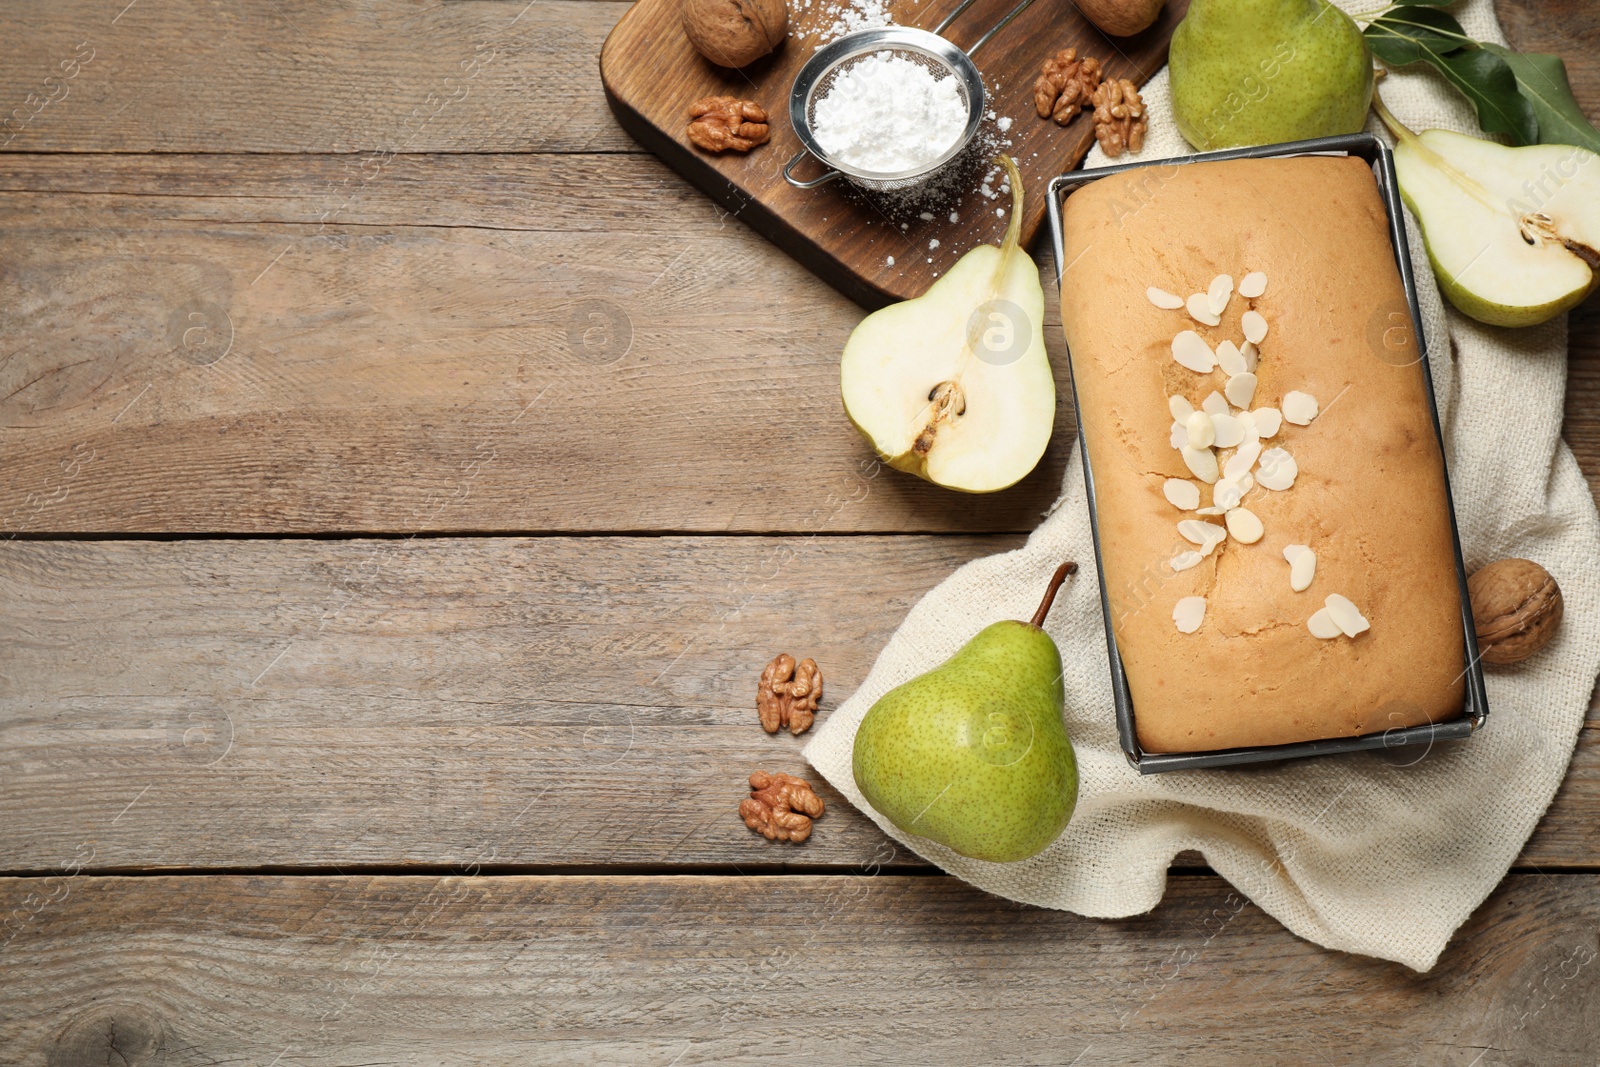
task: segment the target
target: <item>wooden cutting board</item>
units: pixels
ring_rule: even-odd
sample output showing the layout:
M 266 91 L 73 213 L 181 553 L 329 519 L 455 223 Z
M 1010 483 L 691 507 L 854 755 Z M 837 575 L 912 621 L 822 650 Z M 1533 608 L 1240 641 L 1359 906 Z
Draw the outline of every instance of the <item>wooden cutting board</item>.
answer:
M 787 115 L 787 97 L 795 75 L 834 21 L 837 0 L 790 0 L 791 36 L 776 53 L 738 71 L 713 66 L 696 52 L 681 30 L 678 0 L 637 0 L 606 39 L 599 62 L 607 98 L 621 125 L 640 142 L 725 207 L 834 286 L 868 308 L 918 295 L 975 243 L 1000 243 L 1006 223 L 995 208 L 1010 206 L 1009 197 L 990 200 L 978 190 L 981 172 L 965 185 L 960 203 L 945 202 L 925 220 L 900 197 L 863 193 L 841 179 L 808 192 L 788 186 L 780 170 L 800 147 Z M 1053 176 L 1077 166 L 1093 143 L 1091 116 L 1084 112 L 1065 128 L 1036 116 L 1031 89 L 1045 59 L 1066 46 L 1100 59 L 1108 74 L 1144 83 L 1165 61 L 1167 43 L 1189 0 L 1169 0 L 1155 25 L 1133 38 L 1105 38 L 1079 14 L 1071 0 L 1038 0 L 974 57 L 986 77 L 991 111 L 1012 120 L 1007 133 L 986 121 L 988 135 L 1013 142 L 1004 148 L 1018 160 L 1025 182 L 1024 245 L 1030 245 L 1046 215 L 1045 185 Z M 687 108 L 709 94 L 753 99 L 771 115 L 771 141 L 747 154 L 704 154 L 686 140 Z M 1015 4 L 1015 0 L 977 0 L 945 34 L 965 49 Z M 959 4 L 957 0 L 890 0 L 894 23 L 931 28 Z M 815 177 L 824 169 L 812 159 L 798 167 L 798 177 Z

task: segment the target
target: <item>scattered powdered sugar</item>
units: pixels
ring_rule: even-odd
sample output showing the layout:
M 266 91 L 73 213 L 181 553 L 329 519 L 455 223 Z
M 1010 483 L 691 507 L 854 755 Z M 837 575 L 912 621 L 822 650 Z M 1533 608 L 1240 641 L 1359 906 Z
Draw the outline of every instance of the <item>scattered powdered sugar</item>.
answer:
M 860 170 L 887 175 L 912 170 L 934 162 L 962 137 L 968 114 L 955 76 L 938 77 L 929 67 L 886 50 L 866 55 L 838 73 L 814 105 L 812 129 L 818 143 L 833 159 Z
M 790 35 L 802 41 L 813 38 L 819 43 L 827 43 L 847 33 L 864 29 L 879 28 L 893 24 L 893 18 L 889 10 L 889 0 L 791 0 L 791 7 L 797 16 L 816 9 L 816 19 L 800 17 L 792 21 Z M 807 29 L 821 22 L 820 27 Z

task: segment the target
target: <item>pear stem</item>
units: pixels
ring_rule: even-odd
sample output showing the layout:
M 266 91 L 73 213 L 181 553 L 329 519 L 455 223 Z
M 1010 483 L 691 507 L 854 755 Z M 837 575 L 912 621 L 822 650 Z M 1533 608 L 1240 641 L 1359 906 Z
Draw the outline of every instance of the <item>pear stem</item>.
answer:
M 1374 111 L 1396 139 L 1400 141 L 1415 143 L 1418 139 L 1415 133 L 1398 120 L 1382 101 L 1380 92 L 1375 87 L 1371 106 Z M 1387 72 L 1380 69 L 1379 79 Z
M 1061 564 L 1055 571 L 1046 590 L 1041 603 L 1030 621 L 1031 626 L 1041 627 L 1052 606 L 1057 593 L 1067 577 L 1077 572 L 1079 566 L 1074 562 L 1069 561 Z

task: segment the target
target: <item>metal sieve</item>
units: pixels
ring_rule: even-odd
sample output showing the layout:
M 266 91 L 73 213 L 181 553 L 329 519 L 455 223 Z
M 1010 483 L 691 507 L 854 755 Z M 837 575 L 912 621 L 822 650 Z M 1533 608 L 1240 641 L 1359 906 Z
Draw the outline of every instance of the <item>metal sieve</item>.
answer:
M 940 34 L 976 0 L 964 1 L 932 31 L 896 26 L 859 30 L 844 35 L 817 49 L 798 72 L 789 97 L 789 119 L 803 147 L 783 168 L 784 179 L 795 188 L 812 189 L 842 176 L 861 188 L 882 192 L 907 188 L 928 179 L 962 153 L 973 140 L 985 112 L 986 94 L 981 74 L 971 56 L 1034 1 L 1022 0 L 965 52 Z M 834 158 L 816 140 L 812 126 L 817 101 L 825 96 L 837 75 L 864 57 L 887 50 L 926 67 L 939 76 L 953 76 L 968 113 L 962 135 L 937 158 L 914 169 L 891 173 L 862 170 Z M 796 179 L 793 170 L 810 154 L 830 169 L 816 179 Z

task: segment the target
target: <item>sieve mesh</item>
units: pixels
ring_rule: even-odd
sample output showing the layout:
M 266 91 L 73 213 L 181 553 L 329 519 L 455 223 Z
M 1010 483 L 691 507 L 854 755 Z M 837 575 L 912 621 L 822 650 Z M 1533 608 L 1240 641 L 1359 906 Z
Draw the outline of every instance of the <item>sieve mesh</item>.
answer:
M 981 121 L 984 98 L 983 80 L 967 55 L 936 34 L 908 27 L 890 27 L 853 32 L 818 50 L 799 72 L 791 99 L 791 120 L 806 151 L 859 187 L 874 191 L 894 191 L 908 188 L 927 180 L 961 154 L 973 138 Z M 938 78 L 952 77 L 969 117 L 962 134 L 941 156 L 913 170 L 895 173 L 870 172 L 838 160 L 816 142 L 813 124 L 818 101 L 825 97 L 839 76 L 866 57 L 885 53 L 908 60 L 929 70 Z
M 937 78 L 954 78 L 964 107 L 970 108 L 970 97 L 966 86 L 958 72 L 947 63 L 922 51 L 901 47 L 869 47 L 848 55 L 829 68 L 813 85 L 807 99 L 806 118 L 813 131 L 817 102 L 827 96 L 835 81 L 845 72 L 864 59 L 878 55 L 888 55 L 910 61 L 928 70 Z M 873 172 L 847 168 L 846 173 L 856 184 L 874 191 L 893 191 L 910 187 L 926 180 L 948 163 L 948 159 L 927 163 L 915 172 L 898 176 L 869 177 Z M 821 160 L 830 166 L 842 169 L 841 164 L 824 150 Z M 966 137 L 957 143 L 964 147 Z

